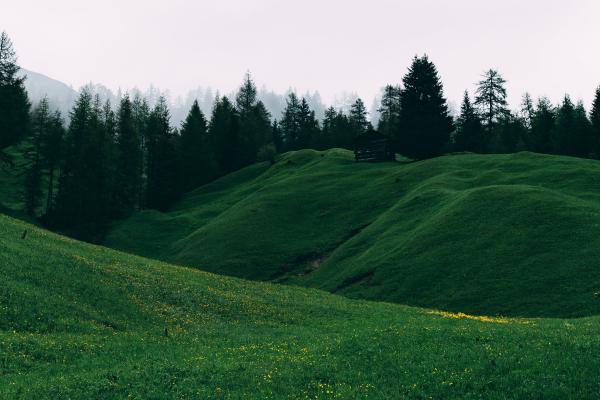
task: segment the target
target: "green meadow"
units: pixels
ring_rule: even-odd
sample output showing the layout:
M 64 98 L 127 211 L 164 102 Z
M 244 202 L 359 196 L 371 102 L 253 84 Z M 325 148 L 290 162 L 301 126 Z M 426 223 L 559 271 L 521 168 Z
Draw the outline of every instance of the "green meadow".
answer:
M 598 315 L 575 319 L 486 317 L 370 301 L 354 300 L 313 289 L 241 280 L 143 258 L 71 240 L 9 217 L 0 216 L 0 317 L 0 398 L 7 399 L 266 399 L 391 398 L 532 399 L 599 398 L 600 320 Z
M 128 252 L 212 272 L 254 280 L 282 282 L 321 289 L 344 296 L 483 315 L 523 317 L 582 317 L 600 314 L 600 179 L 600 165 L 597 161 L 524 152 L 504 155 L 455 154 L 419 162 L 355 163 L 350 151 L 336 149 L 323 152 L 307 150 L 283 154 L 274 165 L 256 164 L 188 193 L 170 212 L 144 211 L 114 225 L 105 244 Z

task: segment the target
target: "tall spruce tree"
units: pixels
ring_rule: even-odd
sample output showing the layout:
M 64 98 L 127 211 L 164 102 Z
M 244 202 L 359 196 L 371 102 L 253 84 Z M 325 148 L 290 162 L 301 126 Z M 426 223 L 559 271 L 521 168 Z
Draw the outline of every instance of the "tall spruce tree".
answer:
M 556 120 L 556 111 L 549 99 L 543 97 L 538 100 L 534 111 L 531 128 L 530 141 L 532 150 L 541 153 L 552 153 L 554 148 L 553 143 L 553 135 L 555 130 Z
M 488 134 L 488 140 L 492 137 L 494 128 L 499 121 L 508 113 L 506 96 L 507 95 L 505 86 L 506 82 L 497 70 L 491 69 L 483 73 L 483 78 L 478 84 L 475 101 L 475 105 L 479 107 L 482 118 Z
M 556 128 L 553 133 L 553 153 L 567 155 L 575 155 L 575 139 L 574 135 L 576 124 L 576 117 L 575 106 L 568 95 L 566 95 L 557 112 Z
M 63 160 L 59 182 L 59 189 L 53 221 L 59 227 L 79 238 L 91 241 L 100 241 L 107 228 L 110 216 L 110 201 L 112 197 L 109 170 L 111 163 L 110 156 L 111 148 L 114 144 L 106 128 L 106 122 L 103 116 L 103 111 L 98 95 L 93 101 L 90 93 L 87 89 L 82 91 L 71 113 L 71 120 L 65 141 L 65 156 Z
M 586 158 L 594 157 L 593 136 L 592 126 L 587 114 L 585 107 L 582 101 L 578 101 L 575 108 L 575 116 L 573 136 L 573 155 Z
M 116 180 L 115 193 L 115 211 L 118 217 L 125 217 L 131 214 L 139 208 L 140 193 L 142 189 L 142 179 L 143 157 L 141 138 L 141 133 L 137 128 L 132 104 L 129 95 L 125 95 L 120 102 L 117 114 L 116 161 L 115 182 Z
M 461 112 L 456 122 L 456 129 L 454 137 L 454 150 L 457 151 L 482 152 L 483 148 L 483 129 L 480 118 L 470 99 L 468 91 L 465 91 L 461 108 Z
M 48 134 L 42 144 L 42 153 L 47 172 L 47 184 L 46 206 L 45 215 L 51 215 L 53 211 L 55 194 L 55 182 L 56 176 L 63 153 L 63 143 L 65 135 L 65 131 L 64 122 L 61 113 L 57 110 L 52 115 L 50 119 L 50 124 Z
M 365 133 L 369 127 L 369 122 L 367 116 L 367 111 L 363 101 L 359 97 L 351 106 L 348 118 L 352 130 L 352 134 L 354 138 Z
M 4 151 L 7 147 L 16 143 L 27 135 L 29 129 L 30 115 L 30 104 L 24 84 L 25 78 L 18 75 L 20 68 L 17 63 L 17 58 L 11 41 L 5 31 L 0 34 L 0 162 L 10 162 L 10 159 Z
M 590 119 L 591 125 L 590 136 L 591 147 L 595 158 L 600 158 L 600 86 L 596 90 L 590 114 Z
M 51 113 L 48 100 L 45 96 L 34 109 L 32 113 L 32 117 L 31 148 L 26 152 L 26 156 L 29 160 L 29 165 L 27 169 L 25 180 L 25 211 L 31 216 L 35 216 L 38 208 L 41 204 L 41 200 L 43 195 L 42 188 L 42 168 L 43 160 L 42 147 L 50 133 L 51 127 Z
M 302 149 L 311 147 L 314 140 L 318 137 L 319 131 L 319 127 L 318 122 L 315 117 L 315 112 L 310 107 L 307 100 L 303 97 L 300 103 L 300 106 L 298 110 L 298 121 L 299 129 L 294 141 L 294 149 Z
M 267 143 L 271 143 L 271 125 L 270 116 L 263 103 L 258 100 L 256 87 L 251 77 L 250 73 L 247 73 L 243 82 L 236 96 L 236 107 L 239 119 L 239 132 L 241 155 L 240 165 L 244 166 L 256 161 L 259 149 Z
M 400 128 L 395 137 L 395 151 L 413 159 L 423 159 L 440 155 L 448 141 L 453 128 L 452 118 L 449 114 L 446 100 L 443 95 L 443 87 L 435 66 L 426 55 L 422 57 L 415 57 L 407 74 L 403 79 L 404 88 L 401 97 Z
M 158 102 L 150 115 L 148 123 L 148 161 L 147 202 L 149 208 L 165 211 L 179 198 L 181 187 L 179 180 L 180 174 L 180 166 L 177 151 L 177 137 L 170 124 L 170 114 L 165 97 L 160 97 Z
M 242 151 L 242 146 L 239 134 L 239 117 L 236 109 L 227 97 L 217 98 L 212 111 L 209 127 L 209 133 L 215 145 L 215 153 L 220 173 L 225 174 L 235 171 L 241 167 Z
M 207 122 L 201 110 L 197 101 L 194 102 L 180 130 L 180 144 L 179 149 L 181 164 L 182 177 L 181 181 L 183 190 L 188 191 L 208 182 L 217 176 L 217 168 L 215 156 L 213 148 L 213 144 L 208 135 L 208 131 Z
M 133 97 L 132 106 L 132 112 L 134 128 L 139 138 L 142 158 L 141 159 L 141 170 L 142 178 L 140 182 L 141 186 L 138 195 L 139 195 L 137 203 L 141 209 L 146 208 L 146 194 L 148 170 L 147 166 L 148 154 L 147 148 L 148 132 L 148 124 L 150 113 L 151 111 L 146 99 L 137 94 Z
M 297 149 L 297 142 L 301 134 L 300 117 L 300 113 L 301 103 L 297 96 L 294 92 L 290 92 L 286 100 L 286 105 L 279 126 L 282 134 L 284 151 Z

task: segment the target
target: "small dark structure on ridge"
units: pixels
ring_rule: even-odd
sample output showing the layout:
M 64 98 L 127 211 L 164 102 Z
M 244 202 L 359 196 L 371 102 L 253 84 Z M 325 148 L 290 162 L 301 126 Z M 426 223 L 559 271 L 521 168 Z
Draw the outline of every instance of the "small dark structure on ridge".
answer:
M 390 141 L 388 137 L 373 130 L 370 130 L 360 135 L 355 138 L 355 148 L 354 146 L 355 160 L 358 162 L 364 161 L 369 162 L 374 162 L 391 161 L 395 160 L 395 155 L 392 150 Z

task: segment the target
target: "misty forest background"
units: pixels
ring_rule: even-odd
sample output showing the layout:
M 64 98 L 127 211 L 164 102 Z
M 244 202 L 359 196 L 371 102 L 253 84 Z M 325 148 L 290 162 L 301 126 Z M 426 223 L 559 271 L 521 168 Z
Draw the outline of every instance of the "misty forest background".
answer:
M 347 107 L 324 107 L 317 93 L 301 97 L 291 90 L 284 99 L 265 89 L 258 90 L 250 74 L 246 75 L 237 93 L 221 96 L 208 90 L 190 94 L 186 103 L 191 103 L 181 124 L 176 124 L 168 100 L 157 91 L 112 94 L 106 88 L 90 85 L 82 89 L 72 108 L 65 116 L 64 103 L 54 104 L 45 97 L 32 105 L 10 38 L 3 31 L 0 41 L 0 168 L 14 168 L 14 157 L 24 157 L 28 160 L 23 189 L 25 211 L 48 227 L 88 241 L 101 241 L 112 220 L 125 218 L 142 209 L 166 210 L 186 192 L 258 161 L 275 162 L 278 153 L 309 148 L 321 150 L 337 147 L 353 150 L 356 137 L 377 132 L 388 137 L 395 152 L 410 160 L 421 160 L 453 152 L 506 153 L 525 151 L 600 159 L 600 88 L 596 89 L 594 102 L 589 114 L 581 101 L 575 103 L 567 94 L 559 105 L 543 97 L 535 100 L 526 93 L 518 110 L 509 110 L 504 78 L 492 68 L 485 72 L 471 95 L 466 90 L 458 115 L 453 117 L 443 92 L 443 86 L 436 67 L 427 56 L 415 57 L 401 84 L 386 86 L 376 107 L 371 107 L 371 119 L 363 101 L 358 97 Z

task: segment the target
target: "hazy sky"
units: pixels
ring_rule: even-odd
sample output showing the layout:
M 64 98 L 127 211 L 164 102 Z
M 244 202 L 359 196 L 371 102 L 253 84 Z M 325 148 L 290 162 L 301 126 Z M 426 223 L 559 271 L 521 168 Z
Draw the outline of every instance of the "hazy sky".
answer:
M 509 83 L 509 99 L 514 107 L 525 90 L 535 95 L 547 95 L 555 102 L 566 93 L 589 104 L 596 86 L 600 84 L 600 1 L 596 0 L 410 0 L 374 0 L 364 1 L 342 0 L 195 0 L 109 0 L 97 1 L 75 0 L 26 0 L 10 1 L 0 0 L 0 25 L 12 38 L 23 67 L 45 74 L 77 87 L 90 81 L 116 88 L 147 87 L 150 83 L 179 95 L 198 86 L 212 86 L 226 93 L 238 86 L 246 69 L 251 71 L 258 85 L 282 92 L 291 86 L 300 91 L 319 90 L 326 102 L 342 91 L 355 91 L 369 103 L 382 85 L 400 82 L 414 54 L 427 53 L 437 66 L 443 80 L 447 97 L 458 103 L 464 90 L 473 88 L 483 70 L 490 67 L 498 68 Z

